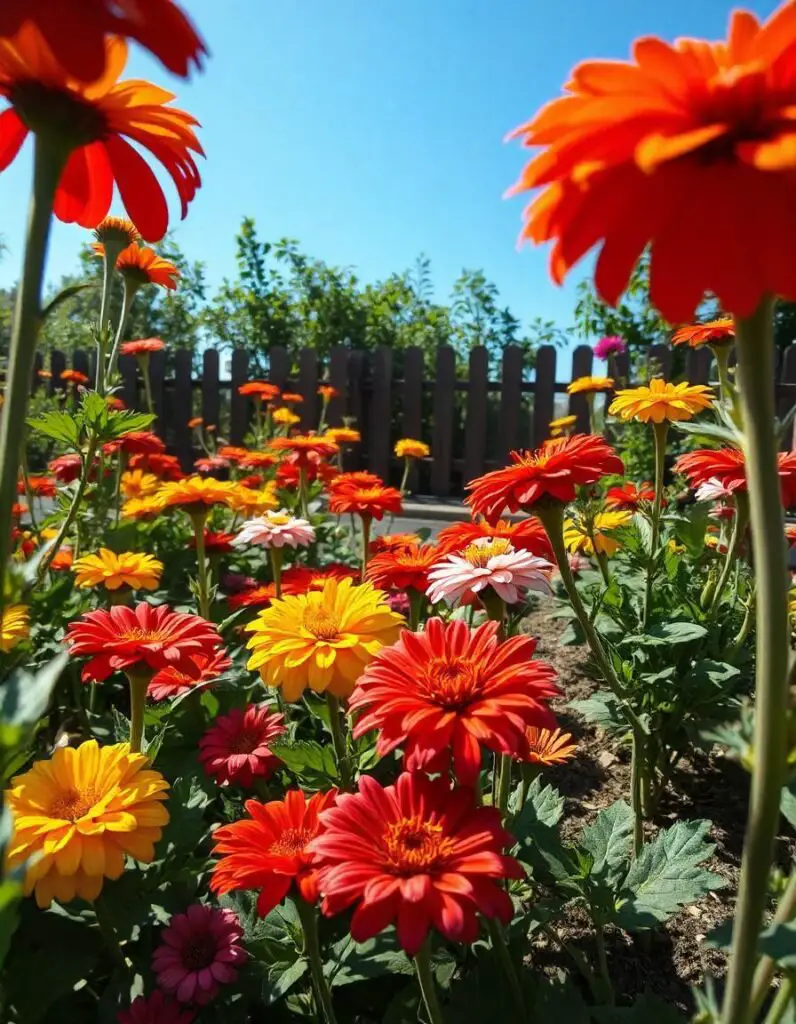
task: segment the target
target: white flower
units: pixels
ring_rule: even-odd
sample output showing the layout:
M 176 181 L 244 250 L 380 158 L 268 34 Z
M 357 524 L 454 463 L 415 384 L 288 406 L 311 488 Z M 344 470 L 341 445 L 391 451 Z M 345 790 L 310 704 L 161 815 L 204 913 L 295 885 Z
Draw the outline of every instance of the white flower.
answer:
M 547 594 L 551 592 L 549 580 L 553 567 L 550 563 L 525 551 L 516 551 L 507 539 L 486 537 L 477 539 L 459 555 L 451 554 L 431 568 L 428 577 L 427 595 L 433 604 L 443 600 L 452 605 L 470 592 L 477 594 L 489 586 L 507 604 L 518 603 L 523 591 L 534 590 Z
M 294 548 L 307 546 L 315 540 L 315 531 L 307 520 L 294 517 L 284 509 L 279 511 L 267 511 L 264 515 L 252 519 L 244 524 L 234 541 L 235 546 L 258 545 L 268 549 L 288 547 Z
M 732 496 L 732 492 L 726 488 L 718 478 L 714 477 L 699 485 L 695 493 L 696 501 L 715 501 L 725 499 Z

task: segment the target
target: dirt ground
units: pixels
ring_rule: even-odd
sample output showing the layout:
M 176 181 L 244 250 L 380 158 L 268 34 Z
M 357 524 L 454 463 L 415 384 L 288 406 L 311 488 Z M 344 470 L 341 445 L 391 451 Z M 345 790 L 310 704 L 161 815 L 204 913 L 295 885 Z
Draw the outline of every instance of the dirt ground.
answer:
M 710 930 L 731 917 L 737 886 L 750 779 L 739 765 L 716 751 L 709 756 L 696 755 L 692 761 L 682 762 L 661 802 L 659 817 L 650 827 L 650 831 L 673 824 L 678 819 L 709 819 L 713 824 L 710 835 L 717 848 L 706 866 L 726 879 L 726 887 L 710 893 L 698 903 L 687 907 L 654 934 L 632 937 L 614 929 L 606 935 L 609 968 L 617 993 L 629 996 L 649 991 L 685 1011 L 694 1009 L 690 989 L 708 973 L 716 977 L 724 974 L 724 954 L 705 945 L 702 940 Z M 572 733 L 578 744 L 578 755 L 565 765 L 545 770 L 545 778 L 565 796 L 564 836 L 575 838 L 600 810 L 620 798 L 629 799 L 629 749 L 617 748 L 601 733 L 565 707 L 567 701 L 588 697 L 597 687 L 583 672 L 585 658 L 583 648 L 561 646 L 557 639 L 565 626 L 541 609 L 529 617 L 525 629 L 540 640 L 538 655 L 556 666 L 564 697 L 553 706 L 563 729 Z M 577 910 L 557 932 L 590 951 L 589 924 L 585 912 L 579 920 Z M 548 965 L 572 968 L 550 944 Z M 787 864 L 792 844 L 785 836 L 778 841 L 778 852 Z M 546 951 L 543 937 L 538 948 L 538 967 L 545 967 Z

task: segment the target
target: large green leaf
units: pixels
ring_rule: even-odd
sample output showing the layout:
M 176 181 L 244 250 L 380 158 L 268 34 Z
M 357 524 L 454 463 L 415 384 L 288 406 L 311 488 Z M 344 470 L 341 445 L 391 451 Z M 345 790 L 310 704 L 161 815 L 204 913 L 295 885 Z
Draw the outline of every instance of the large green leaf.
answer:
M 673 621 L 651 624 L 644 633 L 626 637 L 622 642 L 623 648 L 639 646 L 646 647 L 669 646 L 686 643 L 703 638 L 707 633 L 706 628 L 699 623 L 688 621 Z
M 759 949 L 761 953 L 774 959 L 784 968 L 790 970 L 796 969 L 796 922 L 791 921 L 786 923 L 772 925 L 764 931 L 760 938 Z
M 47 710 L 52 692 L 68 660 L 68 654 L 62 653 L 34 673 L 21 668 L 14 670 L 0 688 L 0 747 L 11 750 L 23 742 L 26 732 L 37 723 Z
M 38 417 L 28 419 L 28 424 L 35 433 L 54 441 L 71 450 L 78 450 L 80 445 L 80 427 L 74 416 L 66 412 L 54 410 Z
M 339 780 L 338 770 L 333 748 L 331 743 L 321 744 L 315 741 L 300 740 L 293 742 L 287 741 L 277 742 L 271 745 L 272 752 L 282 760 L 289 771 L 298 776 L 307 787 L 324 789 L 334 784 Z
M 537 777 L 532 783 L 525 805 L 520 809 L 509 827 L 518 842 L 517 857 L 533 868 L 535 874 L 551 877 L 562 883 L 574 875 L 580 875 L 577 854 L 561 842 L 556 827 L 563 814 L 564 801 L 560 794 L 549 785 L 542 786 L 541 778 Z M 510 811 L 516 809 L 517 792 L 515 791 L 509 806 Z
M 567 706 L 577 711 L 589 722 L 611 733 L 619 731 L 627 727 L 618 698 L 608 691 L 599 690 L 586 699 L 570 701 Z
M 337 987 L 368 979 L 376 978 L 387 974 L 414 975 L 414 967 L 412 962 L 398 945 L 394 929 L 390 928 L 364 943 L 355 943 L 348 935 L 333 947 L 331 957 L 325 965 L 324 970 L 332 986 Z
M 610 884 L 619 880 L 626 873 L 634 824 L 633 811 L 624 801 L 620 800 L 599 812 L 594 822 L 585 829 L 579 845 L 589 853 L 593 860 L 590 876 L 596 880 Z

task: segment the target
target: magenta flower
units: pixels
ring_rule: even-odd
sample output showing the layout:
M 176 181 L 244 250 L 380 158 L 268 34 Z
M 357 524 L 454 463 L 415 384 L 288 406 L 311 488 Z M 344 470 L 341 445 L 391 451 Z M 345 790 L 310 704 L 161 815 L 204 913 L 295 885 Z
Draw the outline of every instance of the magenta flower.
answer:
M 268 779 L 281 762 L 268 745 L 285 732 L 283 715 L 272 712 L 266 704 L 248 706 L 245 710 L 235 708 L 228 714 L 216 718 L 212 726 L 199 741 L 199 757 L 207 774 L 214 778 L 220 785 L 236 784 L 248 789 L 252 787 L 256 778 Z
M 596 357 L 601 360 L 607 361 L 610 356 L 624 353 L 628 347 L 625 342 L 620 336 L 607 336 L 599 340 L 593 347 L 593 351 Z
M 117 1015 L 117 1024 L 192 1024 L 195 1018 L 194 1010 L 182 1007 L 178 1003 L 166 998 L 161 991 L 156 990 L 148 997 L 140 996 L 135 999 L 127 1010 L 120 1011 Z
M 219 985 L 234 982 L 239 974 L 237 968 L 245 960 L 247 955 L 240 942 L 243 932 L 234 911 L 194 903 L 185 913 L 172 916 L 169 926 L 162 932 L 162 943 L 153 954 L 152 967 L 158 986 L 166 993 L 175 995 L 180 1002 L 205 1005 L 217 996 Z

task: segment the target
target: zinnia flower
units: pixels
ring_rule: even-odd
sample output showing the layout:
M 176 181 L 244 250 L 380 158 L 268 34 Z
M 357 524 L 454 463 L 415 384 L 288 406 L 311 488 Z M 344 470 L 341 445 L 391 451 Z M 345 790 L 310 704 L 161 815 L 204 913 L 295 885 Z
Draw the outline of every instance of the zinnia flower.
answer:
M 286 406 L 277 408 L 272 411 L 271 416 L 273 423 L 279 426 L 285 426 L 289 427 L 294 426 L 299 423 L 301 418 Z
M 219 504 L 229 506 L 233 504 L 236 492 L 235 485 L 229 482 L 223 482 L 210 478 L 206 479 L 198 476 L 194 476 L 182 480 L 164 483 L 156 496 L 164 507 L 180 507 L 190 514 L 204 512 L 213 505 Z
M 548 425 L 550 432 L 550 436 L 554 438 L 566 433 L 577 424 L 577 416 L 570 414 L 551 420 Z
M 289 547 L 294 549 L 309 546 L 315 539 L 315 531 L 307 520 L 293 516 L 285 510 L 277 512 L 267 511 L 263 516 L 250 520 L 243 525 L 236 538 L 235 543 L 238 547 L 254 544 L 267 549 Z
M 244 459 L 250 454 L 248 449 L 239 446 L 223 445 L 218 449 L 216 454 L 220 457 L 228 460 L 232 462 L 237 463 Z
M 156 493 L 160 485 L 160 481 L 155 475 L 139 469 L 124 472 L 121 477 L 120 484 L 122 495 L 128 499 L 145 497 Z
M 470 788 L 452 789 L 445 778 L 431 780 L 423 774 L 406 772 L 392 786 L 384 788 L 371 776 L 360 777 L 358 794 L 340 794 L 335 806 L 321 814 L 323 831 L 309 846 L 316 856 L 324 914 L 335 915 L 356 903 L 350 926 L 351 936 L 359 943 L 373 937 L 395 922 L 400 945 L 411 957 L 417 953 L 432 927 L 452 942 L 473 943 L 479 935 L 478 914 L 508 923 L 513 915 L 513 904 L 502 882 L 525 876 L 519 863 L 502 852 L 515 841 L 502 827 L 497 808 L 475 806 Z
M 1 168 L 13 162 L 33 124 L 39 133 L 52 133 L 71 150 L 56 193 L 54 211 L 60 220 L 92 229 L 108 213 L 115 184 L 126 210 L 143 237 L 152 243 L 162 238 L 168 227 L 168 207 L 157 177 L 124 136 L 151 153 L 175 183 L 184 215 L 201 181 L 194 156 L 203 152 L 193 129 L 199 123 L 187 112 L 167 106 L 174 95 L 146 82 L 132 80 L 117 82 L 128 58 L 125 39 L 114 36 L 105 37 L 105 71 L 101 77 L 87 85 L 69 76 L 54 58 L 35 25 L 26 22 L 13 38 L 0 38 L 0 93 L 12 105 L 2 116 L 0 127 Z M 65 32 L 72 38 L 78 29 L 71 24 Z
M 116 269 L 134 290 L 148 284 L 152 284 L 168 290 L 176 290 L 180 271 L 174 263 L 160 256 L 150 248 L 133 244 L 122 251 L 116 261 Z M 105 255 L 102 245 L 94 245 L 95 252 L 99 255 Z
M 294 437 L 282 437 L 272 439 L 268 444 L 273 451 L 284 453 L 284 461 L 289 464 L 294 464 L 300 468 L 305 468 L 310 465 L 317 465 L 325 459 L 338 454 L 338 445 L 326 438 L 316 435 L 301 435 Z
M 6 655 L 19 644 L 28 638 L 30 633 L 30 611 L 28 607 L 23 605 L 9 605 L 1 607 L 0 616 L 0 651 Z
M 402 618 L 387 608 L 384 594 L 376 590 L 368 583 L 357 586 L 349 580 L 328 579 L 322 590 L 273 600 L 272 605 L 244 628 L 253 634 L 247 645 L 253 652 L 248 662 L 248 669 L 258 669 L 265 683 L 282 689 L 283 698 L 290 702 L 299 700 L 306 686 L 319 693 L 327 691 L 337 697 L 348 697 L 364 667 L 382 646 L 393 643 L 397 638 Z
M 193 1024 L 195 1017 L 195 1011 L 167 998 L 161 991 L 155 989 L 150 996 L 139 996 L 135 998 L 128 1009 L 119 1012 L 116 1018 L 117 1024 Z
M 150 354 L 164 350 L 166 346 L 162 339 L 152 338 L 124 342 L 120 347 L 120 353 L 123 355 L 130 355 L 136 357 L 148 356 Z
M 265 452 L 256 452 L 248 451 L 245 457 L 240 460 L 239 465 L 245 469 L 268 469 L 277 463 L 276 457 L 269 453 Z
M 587 555 L 600 554 L 612 555 L 620 548 L 620 542 L 610 535 L 612 531 L 623 528 L 632 522 L 632 512 L 628 510 L 608 510 L 603 512 L 599 512 L 593 517 L 591 529 L 583 518 L 577 515 L 564 520 L 564 543 L 569 553 L 581 553 Z
M 160 514 L 163 510 L 163 506 L 159 498 L 155 495 L 148 495 L 141 498 L 132 498 L 126 501 L 123 505 L 121 511 L 123 518 L 139 520 L 145 520 L 154 518 Z
M 269 482 L 262 489 L 253 489 L 244 485 L 242 481 L 232 484 L 232 490 L 230 498 L 230 506 L 236 511 L 241 513 L 246 517 L 258 516 L 278 508 L 279 502 L 273 482 Z
M 198 417 L 193 417 L 188 420 L 187 425 L 189 429 L 197 429 L 202 427 L 204 423 L 204 419 L 200 416 L 196 416 Z
M 355 514 L 367 520 L 381 520 L 386 512 L 394 515 L 402 513 L 402 494 L 395 488 L 377 485 L 366 487 L 343 486 L 334 488 L 329 494 L 329 511 L 334 515 Z
M 234 911 L 200 904 L 192 904 L 185 913 L 173 915 L 162 933 L 162 942 L 153 952 L 152 967 L 159 988 L 184 1003 L 206 1005 L 218 995 L 219 986 L 234 982 L 238 976 L 238 968 L 245 962 L 247 955 L 241 943 L 243 930 Z
M 606 508 L 623 511 L 636 511 L 643 502 L 654 502 L 655 492 L 653 487 L 649 482 L 642 483 L 638 488 L 633 482 L 626 482 L 620 486 L 609 488 L 605 496 Z
M 73 568 L 76 574 L 75 583 L 79 588 L 88 588 L 102 586 L 111 591 L 115 591 L 124 586 L 129 587 L 134 590 L 153 590 L 157 588 L 164 568 L 163 563 L 150 555 L 131 552 L 116 553 L 108 549 L 100 548 L 99 553 L 83 556 L 75 562 Z
M 619 336 L 606 336 L 597 341 L 593 347 L 593 352 L 596 357 L 602 361 L 606 361 L 612 356 L 623 354 L 627 349 L 627 343 Z
M 61 571 L 71 569 L 73 562 L 73 554 L 71 549 L 67 547 L 62 547 L 53 556 L 49 566 L 50 571 Z
M 574 756 L 577 748 L 570 733 L 563 733 L 558 727 L 553 730 L 530 725 L 526 732 L 526 738 L 528 751 L 523 760 L 533 763 L 548 766 L 563 764 Z
M 500 520 L 492 526 L 485 520 L 455 522 L 440 531 L 437 538 L 438 548 L 447 552 L 459 553 L 480 538 L 501 538 L 509 541 L 515 550 L 523 550 L 549 561 L 553 560 L 553 552 L 548 538 L 540 521 L 533 516 L 514 523 L 508 520 Z
M 427 595 L 433 604 L 443 600 L 451 605 L 471 594 L 479 594 L 490 586 L 500 599 L 508 604 L 517 603 L 526 589 L 550 594 L 549 578 L 553 568 L 552 564 L 525 551 L 515 551 L 509 541 L 501 538 L 481 538 L 476 540 L 459 555 L 449 554 L 429 570 Z
M 148 686 L 147 696 L 156 701 L 174 698 L 190 691 L 201 684 L 214 682 L 231 667 L 231 661 L 224 651 L 216 651 L 210 654 L 191 654 L 181 662 L 179 667 L 168 665 L 155 673 Z
M 550 270 L 557 283 L 592 247 L 601 246 L 595 269 L 595 285 L 602 300 L 616 305 L 643 250 L 650 247 L 650 300 L 670 323 L 688 322 L 706 291 L 715 294 L 723 307 L 738 316 L 749 316 L 769 293 L 796 301 L 796 283 L 790 255 L 794 225 L 781 211 L 790 209 L 795 128 L 791 68 L 796 32 L 793 3 L 786 3 L 762 27 L 754 13 L 732 12 L 727 42 L 680 39 L 673 46 L 651 36 L 635 41 L 632 61 L 591 61 L 576 67 L 566 87 L 567 95 L 552 102 L 515 132 L 529 147 L 545 147 L 526 167 L 513 191 L 545 189 L 527 209 L 523 237 L 535 242 L 554 241 Z
M 182 471 L 179 462 L 176 456 L 156 452 L 148 454 L 133 454 L 130 458 L 129 463 L 130 469 L 145 469 L 157 476 L 163 481 L 175 481 L 185 479 L 185 475 Z
M 328 428 L 325 432 L 324 436 L 339 446 L 347 444 L 359 443 L 361 440 L 361 435 L 359 431 L 348 427 L 337 427 L 335 428 Z
M 71 369 L 64 369 L 60 375 L 60 379 L 65 382 L 83 386 L 89 382 L 89 377 L 85 374 L 77 370 Z
M 215 473 L 227 469 L 230 465 L 229 461 L 216 455 L 214 456 L 199 458 L 194 461 L 194 469 L 201 473 Z
M 114 454 L 118 452 L 132 456 L 138 455 L 146 457 L 165 452 L 165 443 L 151 431 L 130 431 L 120 438 L 103 446 L 105 454 Z M 147 468 L 143 466 L 130 468 Z
M 251 817 L 222 826 L 213 833 L 214 853 L 221 857 L 213 871 L 209 887 L 214 893 L 222 894 L 235 890 L 259 890 L 257 913 L 264 918 L 294 890 L 306 903 L 315 904 L 319 895 L 313 855 L 306 848 L 319 832 L 319 814 L 332 806 L 337 795 L 335 790 L 315 794 L 308 799 L 301 790 L 289 790 L 283 799 L 263 804 L 254 800 L 246 801 L 246 810 Z
M 53 899 L 65 904 L 77 897 L 92 901 L 100 895 L 104 877 L 115 879 L 123 874 L 125 855 L 147 864 L 154 859 L 154 847 L 170 817 L 164 805 L 168 784 L 143 755 L 131 753 L 128 743 L 101 746 L 93 739 L 75 747 L 59 747 L 48 761 L 36 761 L 28 771 L 12 780 L 6 795 L 15 827 L 8 855 L 9 869 L 25 865 L 25 894 L 35 891 L 37 906 L 48 907 Z
M 266 401 L 271 401 L 277 398 L 280 392 L 278 387 L 268 382 L 260 381 L 250 381 L 238 387 L 238 393 L 243 396 L 252 396 L 258 399 Z
M 330 492 L 346 489 L 355 489 L 377 487 L 384 486 L 384 481 L 378 475 L 365 471 L 356 471 L 352 472 L 338 473 L 331 482 L 329 488 Z
M 397 441 L 394 447 L 394 452 L 397 458 L 414 459 L 420 459 L 429 457 L 430 453 L 430 447 L 421 441 L 409 438 L 404 438 Z
M 170 666 L 190 671 L 190 657 L 201 653 L 211 658 L 221 641 L 214 625 L 195 615 L 171 611 L 166 605 L 154 606 L 140 602 L 133 608 L 121 605 L 114 606 L 109 610 L 97 610 L 88 613 L 69 625 L 67 639 L 70 653 L 77 657 L 92 656 L 81 672 L 84 681 L 103 681 L 116 671 L 156 671 Z
M 199 758 L 207 774 L 222 786 L 234 784 L 246 789 L 252 788 L 256 779 L 269 779 L 281 762 L 279 758 L 271 752 L 269 744 L 285 733 L 284 715 L 273 713 L 266 704 L 250 704 L 245 709 L 235 708 L 227 714 L 215 718 L 212 725 L 199 741 Z
M 500 643 L 497 622 L 488 622 L 473 631 L 461 620 L 445 624 L 440 618 L 430 618 L 422 634 L 404 630 L 396 644 L 379 652 L 360 678 L 349 701 L 349 713 L 357 717 L 353 735 L 356 739 L 375 729 L 377 733 L 377 752 L 380 758 L 403 745 L 406 770 L 446 771 L 450 754 L 457 779 L 463 784 L 476 785 L 481 768 L 481 748 L 518 757 L 526 755 L 526 729 L 532 725 L 552 724 L 546 701 L 558 695 L 553 666 L 531 660 L 538 642 L 529 636 L 517 636 Z
M 583 376 L 571 382 L 566 389 L 569 395 L 583 393 L 599 393 L 608 391 L 612 389 L 614 384 L 614 379 L 610 377 L 600 376 Z
M 204 542 L 205 550 L 208 555 L 217 555 L 230 553 L 234 550 L 233 543 L 235 539 L 235 535 L 231 533 L 204 530 Z M 189 542 L 190 546 L 196 548 L 196 538 L 194 535 Z
M 303 403 L 304 399 L 302 395 L 297 393 L 282 392 L 280 400 L 287 404 L 299 404 Z
M 703 323 L 684 326 L 675 331 L 672 337 L 672 344 L 677 345 L 686 344 L 690 347 L 695 348 L 705 345 L 713 346 L 733 343 L 735 336 L 735 326 L 732 318 L 723 318 Z
M 658 424 L 666 421 L 681 421 L 688 420 L 701 411 L 710 408 L 713 403 L 712 389 L 703 385 L 675 384 L 656 378 L 651 380 L 649 386 L 644 385 L 633 388 L 617 391 L 609 409 L 609 414 L 619 416 L 623 421 L 636 420 Z
M 420 545 L 422 542 L 421 537 L 415 533 L 397 533 L 393 534 L 382 534 L 373 538 L 370 544 L 370 552 L 373 554 L 378 554 L 383 552 L 405 550 L 415 545 Z
M 61 455 L 49 461 L 47 468 L 55 477 L 60 483 L 69 483 L 78 479 L 81 475 L 83 467 L 82 458 L 78 453 Z
M 534 451 L 511 452 L 512 464 L 505 468 L 488 473 L 470 482 L 466 488 L 472 492 L 467 500 L 474 514 L 483 515 L 488 521 L 494 521 L 506 509 L 512 512 L 531 511 L 544 497 L 563 504 L 574 500 L 577 486 L 593 484 L 605 475 L 622 473 L 624 469 L 622 462 L 603 438 L 592 435 L 574 435 L 549 441 Z
M 37 497 L 55 497 L 57 493 L 56 483 L 52 477 L 40 475 L 28 475 L 27 484 L 32 496 Z M 23 481 L 19 481 L 18 488 L 18 493 L 25 494 L 25 485 Z
M 717 481 L 727 492 L 746 491 L 745 463 L 743 451 L 733 448 L 695 450 L 680 456 L 673 465 L 674 472 L 686 476 L 691 487 L 695 490 L 713 480 Z
M 367 567 L 367 578 L 376 587 L 383 590 L 404 590 L 411 588 L 423 594 L 426 590 L 429 570 L 438 562 L 441 554 L 440 549 L 434 545 L 413 545 L 404 549 L 384 552 L 371 558 Z

